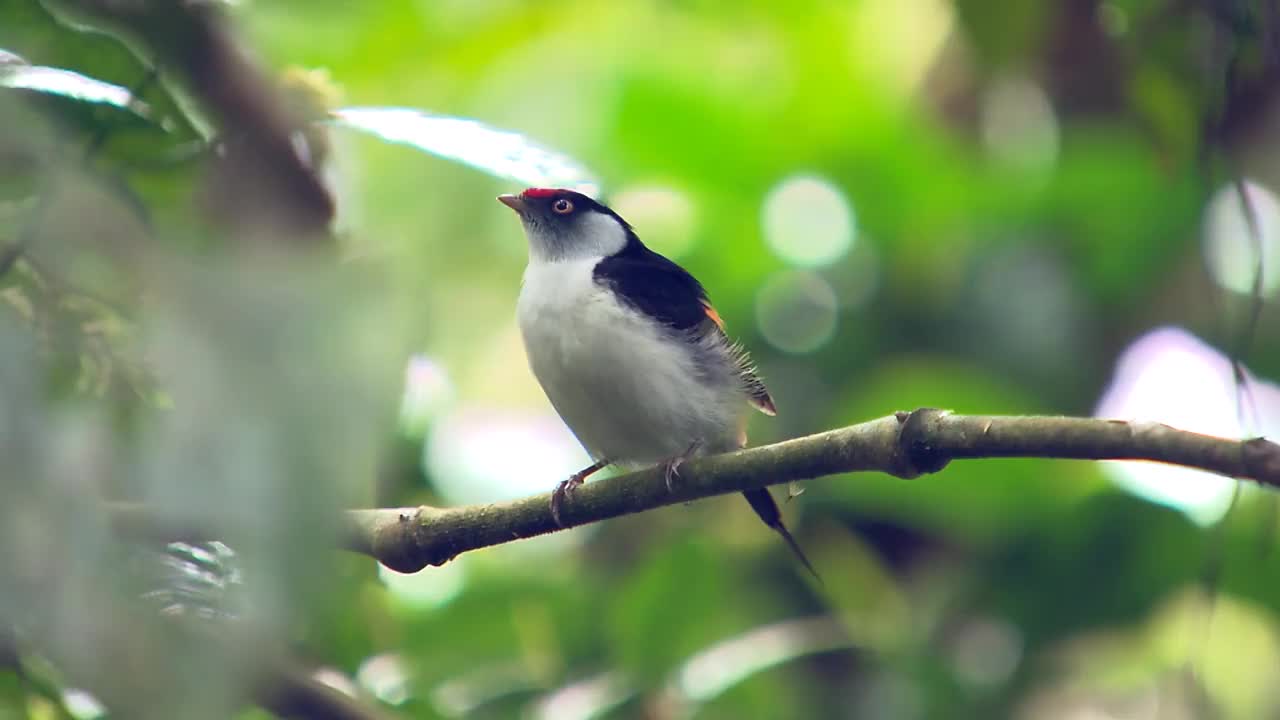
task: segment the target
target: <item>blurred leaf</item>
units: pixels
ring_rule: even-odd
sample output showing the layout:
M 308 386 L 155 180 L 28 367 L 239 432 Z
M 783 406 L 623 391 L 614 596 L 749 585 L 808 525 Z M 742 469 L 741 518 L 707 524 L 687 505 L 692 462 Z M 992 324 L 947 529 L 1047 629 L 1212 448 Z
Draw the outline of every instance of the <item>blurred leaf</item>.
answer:
M 337 125 L 370 133 L 390 142 L 401 143 L 444 158 L 454 160 L 501 178 L 517 181 L 532 186 L 567 187 L 593 196 L 598 192 L 597 182 L 585 168 L 569 157 L 536 144 L 517 133 L 493 128 L 475 120 L 435 115 L 417 109 L 389 107 L 351 107 L 331 111 Z
M 28 700 L 25 687 L 17 672 L 6 666 L 0 666 L 0 720 L 18 720 L 26 714 Z
M 115 36 L 55 17 L 46 4 L 37 0 L 16 0 L 0 5 L 0 47 L 39 66 L 64 69 L 119 88 L 135 88 L 153 73 L 147 58 L 141 58 Z M 113 113 L 150 128 L 157 122 L 179 142 L 195 139 L 196 134 L 175 96 L 161 82 L 149 85 L 143 94 L 150 122 L 139 123 L 135 112 Z M 107 121 L 97 116 L 89 128 L 96 129 Z M 156 138 L 150 137 L 147 142 L 155 144 Z M 144 99 L 132 98 L 136 104 Z
M 1200 213 L 1198 200 L 1203 192 L 1200 179 L 1181 168 L 1165 168 L 1162 158 L 1127 129 L 1085 127 L 1064 136 L 1064 161 L 1054 181 L 1046 210 L 1057 226 L 1081 252 L 1081 265 L 1101 302 L 1121 301 L 1148 290 L 1152 284 L 1165 278 L 1170 264 L 1180 257 L 1179 248 L 1195 249 L 1195 224 Z M 1104 184 L 1097 181 L 1102 175 L 1108 179 Z
M 855 534 L 828 527 L 817 536 L 815 559 L 819 567 L 837 568 L 835 573 L 827 573 L 823 596 L 840 620 L 845 632 L 851 637 L 851 643 L 868 652 L 890 653 L 898 649 L 907 637 L 919 631 L 917 619 L 913 620 L 905 591 L 874 547 Z
M 975 588 L 985 606 L 989 603 L 1021 628 L 1031 648 L 1089 627 L 1131 623 L 1173 589 L 1195 580 L 1206 558 L 1198 528 L 1182 513 L 1116 492 L 1098 495 L 1077 506 L 1073 513 L 1031 526 L 996 550 L 986 568 L 987 574 Z M 1129 532 L 1130 527 L 1142 527 L 1142 533 Z
M 734 601 L 724 566 L 724 556 L 700 539 L 686 538 L 655 547 L 650 558 L 631 573 L 619 590 L 619 599 L 611 609 L 607 632 L 620 667 L 634 675 L 642 684 L 653 683 L 687 657 L 732 633 L 735 626 L 733 619 L 741 614 L 742 604 Z
M 108 105 L 146 117 L 150 111 L 145 103 L 133 97 L 128 89 L 108 83 L 68 70 L 56 68 L 28 65 L 19 60 L 9 60 L 16 57 L 0 49 L 0 86 L 16 89 L 28 90 L 55 95 L 83 102 Z
M 1273 618 L 1256 606 L 1228 597 L 1209 600 L 1197 588 L 1190 586 L 1165 593 L 1150 613 L 1137 622 L 1081 634 L 1063 642 L 1051 651 L 1052 658 L 1072 678 L 1071 683 L 1103 697 L 1140 694 L 1169 681 L 1201 684 L 1222 717 L 1243 718 L 1269 716 L 1274 706 L 1274 668 L 1280 660 L 1280 645 L 1273 631 Z

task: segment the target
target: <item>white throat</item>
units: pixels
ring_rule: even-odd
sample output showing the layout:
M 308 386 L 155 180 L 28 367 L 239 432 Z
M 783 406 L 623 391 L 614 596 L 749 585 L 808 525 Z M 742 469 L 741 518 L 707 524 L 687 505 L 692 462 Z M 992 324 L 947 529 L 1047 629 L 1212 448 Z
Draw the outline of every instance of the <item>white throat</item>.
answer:
M 603 258 L 620 252 L 627 244 L 627 234 L 620 222 L 607 214 L 592 212 L 579 217 L 568 227 L 552 227 L 536 222 L 524 221 L 524 227 L 529 245 L 529 264 L 571 261 Z

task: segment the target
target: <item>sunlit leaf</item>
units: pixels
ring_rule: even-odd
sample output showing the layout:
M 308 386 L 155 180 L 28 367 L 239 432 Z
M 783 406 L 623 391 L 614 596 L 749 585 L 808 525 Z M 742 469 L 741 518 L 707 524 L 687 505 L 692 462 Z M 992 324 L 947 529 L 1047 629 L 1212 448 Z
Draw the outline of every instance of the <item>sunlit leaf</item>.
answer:
M 145 116 L 149 113 L 146 104 L 134 98 L 128 89 L 68 70 L 27 64 L 18 55 L 0 50 L 0 86 L 34 91 L 64 97 L 82 102 L 108 105 L 130 111 L 141 116 Z
M 855 647 L 838 620 L 823 615 L 809 618 L 789 620 L 757 628 L 707 647 L 691 657 L 678 668 L 671 678 L 669 692 L 671 696 L 689 703 L 706 702 L 755 674 L 808 655 Z
M 370 133 L 390 142 L 402 143 L 442 157 L 457 161 L 501 178 L 513 180 L 532 186 L 568 187 L 592 196 L 598 192 L 598 184 L 593 174 L 572 158 L 534 143 L 519 133 L 497 129 L 471 119 L 437 115 L 411 108 L 383 107 L 351 107 L 333 111 L 332 116 L 339 125 Z

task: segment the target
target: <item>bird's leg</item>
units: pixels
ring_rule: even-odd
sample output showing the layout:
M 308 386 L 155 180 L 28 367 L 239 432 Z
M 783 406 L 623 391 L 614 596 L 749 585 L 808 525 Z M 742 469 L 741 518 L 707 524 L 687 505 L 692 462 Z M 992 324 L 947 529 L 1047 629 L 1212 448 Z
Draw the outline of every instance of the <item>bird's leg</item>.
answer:
M 550 505 L 553 518 L 558 526 L 564 527 L 561 517 L 561 509 L 566 498 L 591 475 L 608 465 L 610 461 L 602 459 L 574 474 L 558 484 L 552 495 Z
M 674 492 L 673 482 L 675 478 L 679 476 L 679 468 L 686 461 L 692 458 L 698 451 L 702 444 L 702 440 L 695 440 L 685 451 L 678 455 L 665 461 L 662 465 L 664 472 L 664 477 L 668 492 Z

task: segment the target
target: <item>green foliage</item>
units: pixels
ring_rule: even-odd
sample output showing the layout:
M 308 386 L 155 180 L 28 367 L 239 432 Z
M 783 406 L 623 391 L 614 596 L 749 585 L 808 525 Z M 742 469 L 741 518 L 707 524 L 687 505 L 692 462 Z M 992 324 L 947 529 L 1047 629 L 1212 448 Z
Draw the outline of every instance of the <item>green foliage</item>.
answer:
M 978 413 L 1093 413 L 1129 344 L 1157 325 L 1183 325 L 1226 353 L 1251 303 L 1213 285 L 1208 200 L 1238 174 L 1278 191 L 1275 147 L 1276 18 L 1266 3 L 881 1 L 781 3 L 294 2 L 237 4 L 227 33 L 254 51 L 310 118 L 342 106 L 411 108 L 420 121 L 406 138 L 319 122 L 304 130 L 339 207 L 330 245 L 304 250 L 246 223 L 254 207 L 226 201 L 247 178 L 172 57 L 182 35 L 149 45 L 115 26 L 68 23 L 76 5 L 19 0 L 0 7 L 0 46 L 35 66 L 65 69 L 133 93 L 133 111 L 54 89 L 0 90 L 0 250 L 21 249 L 0 282 L 0 576 L 0 622 L 18 627 L 34 661 L 51 664 L 125 715 L 220 717 L 241 706 L 247 670 L 216 644 L 169 632 L 141 601 L 134 547 L 115 538 L 97 510 L 99 497 L 146 500 L 182 518 L 219 523 L 244 566 L 245 615 L 214 628 L 245 628 L 264 656 L 284 647 L 351 680 L 370 702 L 405 717 L 1055 717 L 1130 710 L 1156 700 L 1241 718 L 1274 715 L 1280 574 L 1273 497 L 1249 490 L 1219 528 L 1119 490 L 1110 466 L 1042 460 L 963 461 L 917 481 L 850 475 L 813 482 L 783 512 L 827 581 L 817 586 L 734 496 L 481 552 L 403 579 L 331 550 L 338 507 L 481 502 L 549 488 L 582 459 L 526 371 L 511 317 L 525 255 L 519 228 L 492 196 L 536 182 L 533 169 L 496 168 L 488 142 L 556 150 L 599 175 L 603 192 L 655 248 L 678 258 L 706 284 L 731 331 L 752 351 L 780 406 L 778 419 L 753 419 L 752 442 L 768 442 L 924 405 Z M 61 696 L 0 666 L 0 717 L 59 717 Z M 1260 378 L 1280 379 L 1280 334 L 1272 292 L 1245 358 Z M 412 352 L 425 361 L 411 377 L 404 423 L 394 426 L 403 366 Z M 448 118 L 476 119 L 472 141 L 440 139 Z M 839 220 L 853 229 L 822 257 L 815 238 Z M 783 191 L 806 178 L 796 222 Z M 814 185 L 836 197 L 844 213 L 815 204 Z M 1277 433 L 1272 415 L 1246 429 Z M 1278 401 L 1257 387 L 1264 414 Z

